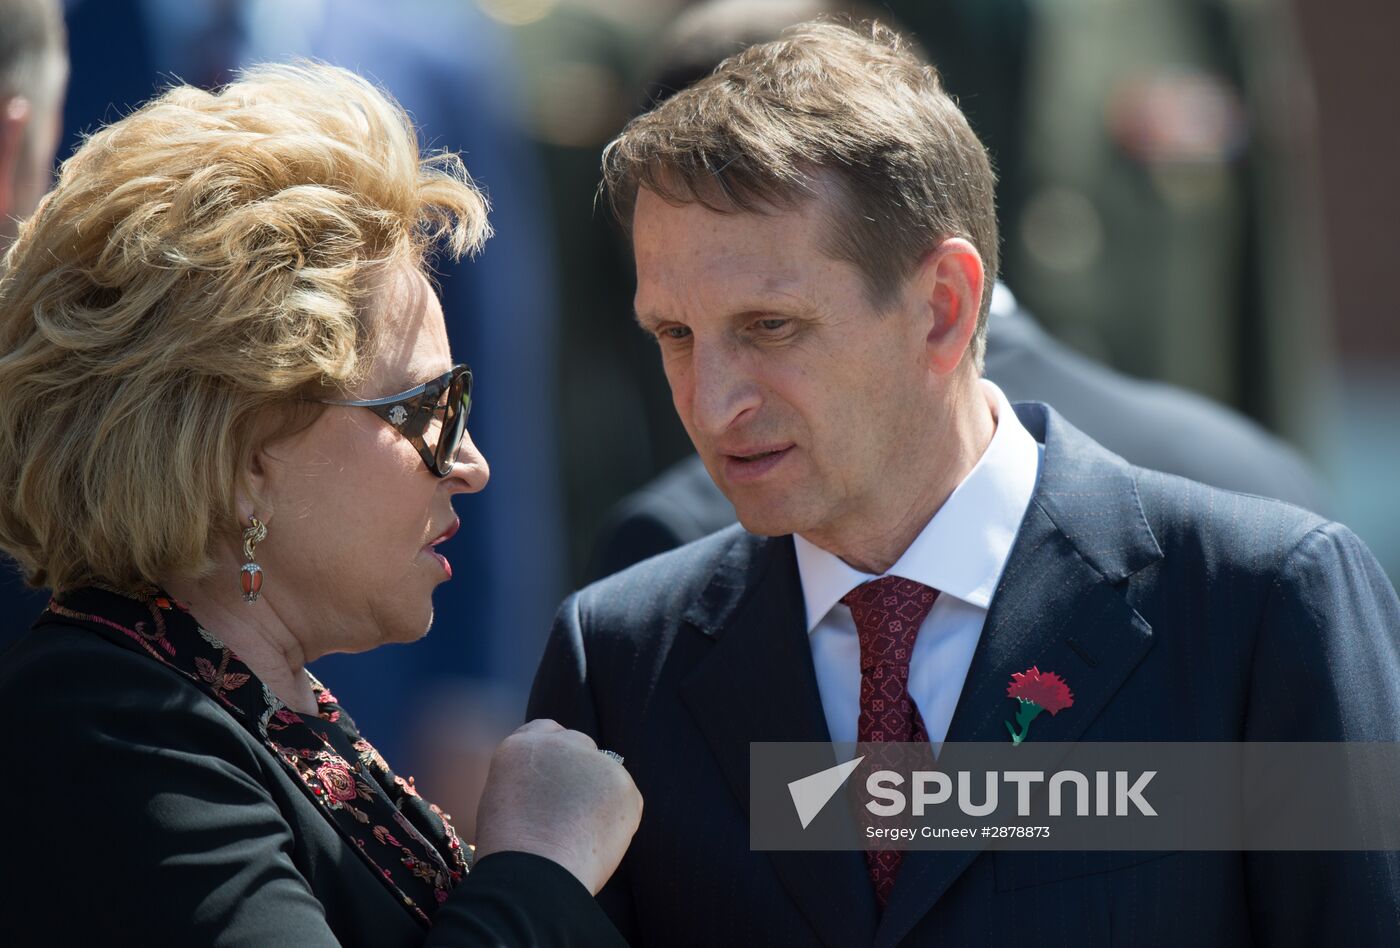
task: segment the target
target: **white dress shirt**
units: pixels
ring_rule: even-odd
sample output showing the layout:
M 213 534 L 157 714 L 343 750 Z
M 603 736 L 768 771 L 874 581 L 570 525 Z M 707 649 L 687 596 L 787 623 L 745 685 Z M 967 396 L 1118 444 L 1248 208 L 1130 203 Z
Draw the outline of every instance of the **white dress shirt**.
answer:
M 986 614 L 1036 485 L 1043 449 L 1023 427 L 1000 389 L 984 378 L 980 383 L 995 418 L 995 433 L 981 458 L 886 575 L 915 580 L 940 592 L 919 632 L 911 655 L 909 689 L 933 744 L 944 740 L 986 618 Z M 839 600 L 857 586 L 879 577 L 863 573 L 798 535 L 794 539 L 816 676 L 831 739 L 836 742 L 854 742 L 857 737 L 860 679 L 859 642 L 851 611 Z

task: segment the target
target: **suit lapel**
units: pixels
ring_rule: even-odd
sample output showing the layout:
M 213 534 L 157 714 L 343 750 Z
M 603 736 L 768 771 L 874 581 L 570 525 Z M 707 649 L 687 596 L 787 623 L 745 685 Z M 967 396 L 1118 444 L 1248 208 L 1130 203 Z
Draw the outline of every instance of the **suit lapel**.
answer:
M 1044 406 L 1031 403 L 1016 406 L 1021 420 L 1046 450 L 1039 482 L 996 591 L 947 736 L 948 742 L 1009 742 L 1005 722 L 1014 715 L 1015 703 L 1005 695 L 1012 674 L 1033 666 L 1061 674 L 1074 692 L 1074 705 L 1054 716 L 1042 714 L 1035 721 L 1028 739 L 1040 743 L 1077 741 L 1151 647 L 1151 628 L 1124 598 L 1120 583 L 1162 556 L 1142 512 L 1130 467 L 1074 429 Z M 974 852 L 908 852 L 879 926 L 874 948 L 891 948 L 907 935 L 979 854 Z
M 828 742 L 829 738 L 806 634 L 805 611 L 791 538 L 764 539 L 741 533 L 726 555 L 706 591 L 687 614 L 686 620 L 716 640 L 714 648 L 682 685 L 682 695 L 736 797 L 748 813 L 750 797 L 749 744 L 756 741 Z M 769 852 L 778 877 L 818 936 L 831 946 L 870 945 L 879 916 L 861 852 L 833 851 L 829 852 Z

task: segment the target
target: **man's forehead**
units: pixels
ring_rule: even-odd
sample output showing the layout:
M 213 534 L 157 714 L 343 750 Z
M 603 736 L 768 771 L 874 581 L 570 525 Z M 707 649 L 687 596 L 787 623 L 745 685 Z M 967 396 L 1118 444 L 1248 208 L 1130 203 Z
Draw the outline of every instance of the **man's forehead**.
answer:
M 708 254 L 691 242 L 677 245 L 673 254 L 658 253 L 644 262 L 639 259 L 635 303 L 638 317 L 642 319 L 666 307 L 675 298 L 720 297 L 730 301 L 748 300 L 756 305 L 764 300 L 790 299 L 810 303 L 808 291 L 813 277 L 827 264 L 823 257 L 807 256 L 788 247 L 779 253 L 761 249 L 725 247 Z
M 639 201 L 633 229 L 633 244 L 640 279 L 687 274 L 702 275 L 706 271 L 723 271 L 730 279 L 743 276 L 780 283 L 798 280 L 811 268 L 823 265 L 828 259 L 819 241 L 821 208 L 806 205 L 767 212 L 738 211 L 721 213 L 698 204 L 672 205 L 654 197 L 648 202 Z

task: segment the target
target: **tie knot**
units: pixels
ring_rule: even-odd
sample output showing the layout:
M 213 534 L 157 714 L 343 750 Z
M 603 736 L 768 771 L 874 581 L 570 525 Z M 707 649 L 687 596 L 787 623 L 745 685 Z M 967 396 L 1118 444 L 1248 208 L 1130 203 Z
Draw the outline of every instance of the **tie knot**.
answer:
M 908 665 L 917 634 L 937 598 L 938 591 L 919 582 L 890 575 L 859 585 L 840 600 L 850 608 L 858 632 L 861 669 L 866 670 L 880 663 Z

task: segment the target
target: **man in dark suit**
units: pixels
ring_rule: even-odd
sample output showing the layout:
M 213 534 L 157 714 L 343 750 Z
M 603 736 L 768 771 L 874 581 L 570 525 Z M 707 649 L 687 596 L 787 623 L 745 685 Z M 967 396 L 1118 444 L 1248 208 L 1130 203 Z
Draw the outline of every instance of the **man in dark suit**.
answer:
M 605 188 L 634 239 L 638 321 L 656 337 L 681 422 L 743 524 L 631 568 L 570 597 L 561 607 L 532 692 L 530 715 L 553 717 L 623 754 L 647 805 L 630 853 L 600 899 L 633 945 L 945 946 L 1388 943 L 1400 929 L 1400 860 L 1394 853 L 984 852 L 760 852 L 749 849 L 749 749 L 751 741 L 1005 741 L 1011 674 L 1036 666 L 1069 682 L 1074 704 L 1036 722 L 1035 741 L 1397 741 L 1400 727 L 1400 602 L 1368 551 L 1348 529 L 1298 508 L 1134 467 L 1102 448 L 1043 404 L 1016 406 L 980 375 L 998 240 L 986 154 L 936 80 L 890 32 L 809 24 L 727 60 L 713 75 L 631 123 L 604 154 Z

